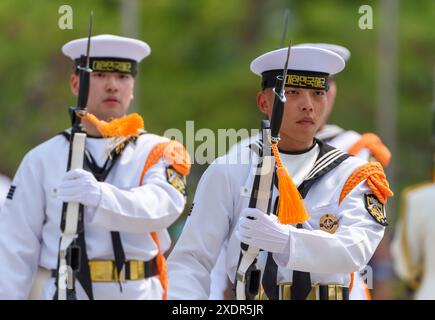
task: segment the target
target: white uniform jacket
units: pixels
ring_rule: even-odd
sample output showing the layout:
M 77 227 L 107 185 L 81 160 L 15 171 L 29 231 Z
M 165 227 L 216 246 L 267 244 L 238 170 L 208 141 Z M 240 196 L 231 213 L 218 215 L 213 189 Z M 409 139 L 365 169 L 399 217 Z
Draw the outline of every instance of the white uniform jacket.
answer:
M 364 203 L 365 194 L 373 194 L 364 181 L 357 185 L 339 205 L 339 199 L 343 186 L 350 175 L 366 162 L 354 157 L 349 157 L 314 183 L 304 200 L 304 204 L 311 217 L 301 229 L 291 226 L 287 247 L 284 254 L 274 254 L 274 259 L 279 264 L 277 282 L 291 282 L 293 270 L 310 272 L 312 284 L 337 284 L 348 286 L 350 281 L 350 273 L 358 270 L 368 262 L 383 236 L 384 228 L 368 212 Z M 173 299 L 205 299 L 209 298 L 210 282 L 210 273 L 215 264 L 224 241 L 228 239 L 228 247 L 225 264 L 228 277 L 234 280 L 240 253 L 240 243 L 234 232 L 239 219 L 239 213 L 248 206 L 255 169 L 254 152 L 247 147 L 236 152 L 217 159 L 211 164 L 202 177 L 197 188 L 192 211 L 186 222 L 184 229 L 174 249 L 168 259 L 168 271 L 169 279 L 168 298 Z M 310 150 L 302 154 L 280 154 L 296 186 L 300 185 L 312 169 L 319 156 L 323 154 L 324 144 L 318 142 Z M 339 226 L 336 232 L 332 234 L 320 230 L 320 219 L 325 214 L 333 214 L 338 220 Z M 262 269 L 268 252 L 261 251 L 259 257 L 259 264 Z M 275 186 L 273 198 L 278 194 Z M 331 162 L 323 162 L 327 167 Z
M 143 185 L 139 185 L 141 173 L 149 152 L 157 144 L 168 139 L 147 133 L 142 135 L 135 141 L 128 144 L 110 172 L 102 186 L 102 194 L 100 202 L 96 210 L 85 209 L 85 239 L 89 259 L 114 260 L 110 231 L 119 231 L 127 260 L 149 260 L 157 256 L 157 248 L 149 233 L 156 230 L 160 240 L 160 247 L 163 252 L 170 247 L 170 238 L 166 228 L 172 224 L 184 210 L 185 196 L 167 182 L 166 164 L 163 159 L 147 171 L 143 181 Z M 69 143 L 63 135 L 57 135 L 29 152 L 24 158 L 12 182 L 14 189 L 13 194 L 6 201 L 0 217 L 0 299 L 24 299 L 28 298 L 32 283 L 32 279 L 38 266 L 51 270 L 57 268 L 62 206 L 62 201 L 56 198 L 55 191 L 66 171 L 69 149 Z M 160 299 L 162 290 L 158 277 L 152 277 L 147 279 L 123 283 L 122 294 L 118 283 L 94 283 L 93 287 L 95 299 Z M 108 156 L 108 147 L 112 138 L 96 138 L 86 137 L 86 148 L 92 155 L 99 166 L 103 166 Z M 54 279 L 50 279 L 46 285 L 41 298 L 52 299 L 55 291 Z M 87 298 L 81 287 L 77 284 L 77 294 L 79 299 Z

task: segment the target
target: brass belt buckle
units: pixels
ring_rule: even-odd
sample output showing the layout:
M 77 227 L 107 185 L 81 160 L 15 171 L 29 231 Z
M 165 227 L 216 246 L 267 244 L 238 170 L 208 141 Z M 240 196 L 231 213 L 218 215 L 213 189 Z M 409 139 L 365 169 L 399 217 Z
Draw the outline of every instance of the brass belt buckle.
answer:
M 312 288 L 306 299 L 307 300 L 320 300 L 320 285 L 318 284 L 314 284 L 316 285 L 312 285 Z
M 332 285 L 328 285 L 328 299 L 331 300 L 343 300 L 343 288 L 341 285 L 331 284 Z
M 136 260 L 131 260 L 133 261 L 129 261 L 130 275 L 130 279 L 128 280 L 136 280 L 145 279 L 145 269 L 144 264 L 146 264 L 142 261 Z
M 291 294 L 292 282 L 281 282 L 283 283 L 279 283 L 279 299 L 282 300 L 291 300 L 292 298 Z M 316 285 L 312 285 L 312 287 L 307 297 L 306 296 L 306 300 L 318 300 L 320 299 L 319 288 L 319 284 L 314 284 Z
M 279 283 L 279 300 L 291 300 L 291 292 L 292 282 L 283 282 Z
M 126 266 L 125 264 L 119 273 L 119 278 L 118 276 L 117 267 L 116 269 L 115 261 L 111 261 L 112 263 L 112 281 L 117 282 L 125 283 L 126 281 L 125 276 L 125 272 Z M 128 263 L 127 261 L 126 263 Z

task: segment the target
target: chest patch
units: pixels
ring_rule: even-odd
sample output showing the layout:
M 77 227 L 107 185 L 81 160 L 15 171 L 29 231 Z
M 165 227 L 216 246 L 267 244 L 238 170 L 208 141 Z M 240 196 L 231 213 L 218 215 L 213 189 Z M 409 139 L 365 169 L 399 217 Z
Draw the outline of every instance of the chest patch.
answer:
M 319 224 L 320 225 L 320 229 L 323 231 L 333 234 L 335 233 L 339 226 L 338 220 L 337 217 L 332 214 L 325 214 L 321 216 Z

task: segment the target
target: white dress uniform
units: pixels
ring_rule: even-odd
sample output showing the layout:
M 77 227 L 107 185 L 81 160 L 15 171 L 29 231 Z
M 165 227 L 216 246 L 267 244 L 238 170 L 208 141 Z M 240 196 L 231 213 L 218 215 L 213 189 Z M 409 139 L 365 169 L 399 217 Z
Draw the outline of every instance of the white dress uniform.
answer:
M 368 262 L 383 236 L 384 227 L 375 221 L 366 210 L 364 203 L 364 195 L 373 193 L 364 181 L 355 187 L 339 206 L 339 199 L 343 186 L 350 175 L 365 162 L 357 158 L 350 157 L 326 174 L 314 184 L 304 200 L 304 204 L 311 217 L 304 225 L 302 229 L 291 228 L 285 254 L 274 254 L 274 258 L 278 265 L 278 282 L 292 282 L 292 270 L 302 270 L 310 272 L 312 284 L 335 284 L 349 286 L 351 272 L 357 271 Z M 182 234 L 168 260 L 169 289 L 168 294 L 171 299 L 208 299 L 210 289 L 210 273 L 217 260 L 223 242 L 227 240 L 229 244 L 226 256 L 226 270 L 229 278 L 234 280 L 240 252 L 240 242 L 234 233 L 241 211 L 248 206 L 249 198 L 253 180 L 252 175 L 253 163 L 249 149 L 245 148 L 240 155 L 231 154 L 217 159 L 206 171 L 199 183 L 195 197 L 193 209 L 187 220 Z M 300 184 L 313 167 L 319 153 L 319 144 L 305 153 L 296 155 L 280 154 L 296 185 Z M 339 220 L 339 227 L 333 235 L 319 229 L 321 217 L 326 214 L 333 214 Z M 267 254 L 264 250 L 259 257 L 263 267 Z M 274 199 L 278 193 L 274 187 Z
M 317 132 L 316 137 L 317 138 L 338 149 L 346 152 L 351 147 L 361 139 L 361 135 L 354 131 L 347 131 L 335 125 L 328 124 L 323 126 L 323 128 Z M 222 269 L 225 268 L 225 254 L 227 246 L 228 245 L 224 244 L 216 264 L 211 273 L 211 278 L 210 299 L 215 300 L 224 299 L 223 292 L 226 288 L 227 280 L 227 275 L 222 272 Z M 350 293 L 350 300 L 367 300 L 366 290 L 363 286 L 362 280 L 358 272 L 355 272 L 353 288 Z M 256 135 L 243 140 L 230 149 L 229 154 L 240 152 L 244 148 L 248 147 L 252 143 L 260 139 L 260 134 Z M 368 162 L 371 155 L 370 150 L 366 148 L 362 148 L 355 156 Z
M 98 138 L 86 137 L 85 165 L 95 175 L 101 174 L 100 169 L 111 168 L 106 177 L 93 178 L 91 173 L 82 170 L 78 173 L 90 179 L 93 189 L 98 188 L 97 197 L 93 197 L 92 205 L 84 206 L 84 232 L 78 233 L 80 259 L 81 269 L 77 275 L 90 275 L 84 280 L 77 277 L 76 290 L 77 299 L 162 299 L 164 290 L 159 278 L 159 253 L 165 252 L 170 246 L 170 238 L 166 229 L 179 217 L 185 206 L 184 179 L 176 174 L 169 163 L 152 153 L 157 162 L 149 167 L 147 161 L 148 156 L 155 146 L 166 143 L 168 139 L 144 132 L 134 141 L 127 143 L 119 156 L 109 159 L 109 154 L 120 138 Z M 24 158 L 13 180 L 10 192 L 1 213 L 0 234 L 0 299 L 28 299 L 38 265 L 53 275 L 43 283 L 42 293 L 38 298 L 53 299 L 56 291 L 55 280 L 58 264 L 63 202 L 61 196 L 68 197 L 66 184 L 70 183 L 70 187 L 77 189 L 72 178 L 65 183 L 63 179 L 66 174 L 70 144 L 66 136 L 57 135 L 29 152 Z M 93 71 L 127 73 L 135 76 L 137 63 L 150 54 L 150 47 L 144 41 L 111 35 L 100 35 L 91 37 L 90 64 Z M 87 38 L 70 41 L 61 50 L 77 64 L 80 56 L 86 52 Z M 116 279 L 118 268 L 118 261 L 122 267 L 122 280 Z M 148 170 L 143 176 L 144 165 Z M 93 196 L 91 191 L 84 196 Z M 43 277 L 37 277 L 38 284 Z M 83 271 L 89 266 L 90 272 Z M 67 174 L 75 174 L 74 169 Z
M 408 188 L 403 193 L 402 213 L 397 225 L 391 248 L 395 270 L 399 277 L 405 281 L 414 290 L 414 298 L 420 300 L 435 300 L 435 251 L 432 246 L 435 242 L 435 222 L 433 209 L 435 204 L 435 183 L 426 183 Z
M 157 247 L 149 234 L 153 231 L 158 231 L 162 252 L 170 247 L 170 239 L 166 228 L 176 220 L 184 209 L 185 197 L 168 182 L 165 171 L 167 164 L 162 160 L 150 169 L 145 176 L 143 186 L 139 185 L 141 172 L 149 152 L 157 144 L 168 139 L 151 134 L 144 134 L 139 137 L 136 142 L 128 144 L 106 179 L 101 185 L 102 193 L 100 204 L 95 210 L 85 210 L 85 227 L 87 252 L 90 260 L 114 260 L 114 255 L 109 231 L 119 231 L 127 260 L 152 260 L 157 254 Z M 62 202 L 56 198 L 55 191 L 65 173 L 68 157 L 69 143 L 63 136 L 58 135 L 30 151 L 23 160 L 13 180 L 14 193 L 6 202 L 1 213 L 0 234 L 0 274 L 0 299 L 26 299 L 31 288 L 32 277 L 39 265 L 48 270 L 57 269 Z M 93 283 L 94 299 L 161 299 L 162 289 L 158 276 L 146 279 L 122 283 L 122 293 L 118 283 Z M 107 148 L 111 138 L 88 138 L 86 140 L 86 148 L 101 167 L 108 157 Z M 55 292 L 54 277 L 46 283 L 41 299 L 52 299 Z M 78 284 L 77 289 L 78 299 L 87 299 L 86 295 Z
M 225 283 L 226 278 L 227 277 L 223 278 L 219 275 L 222 273 L 220 269 L 224 266 L 223 262 L 225 254 L 225 249 L 222 249 L 215 267 L 213 268 L 211 276 L 212 280 L 210 297 L 211 299 L 218 298 L 222 298 L 222 287 L 221 283 Z M 323 48 L 322 46 L 307 44 L 298 46 L 294 46 L 293 48 L 302 47 L 317 47 L 321 49 L 325 49 L 333 51 L 346 60 L 350 57 L 350 52 L 345 48 L 338 46 L 332 46 L 332 48 Z M 242 150 L 253 141 L 256 141 L 260 139 L 260 134 L 249 139 L 246 139 L 240 143 L 236 145 L 230 150 L 229 155 L 234 154 Z M 301 65 L 304 64 L 301 68 L 303 70 L 310 70 L 314 66 L 308 64 L 309 58 L 305 59 L 305 61 L 301 60 Z M 277 63 L 271 59 L 268 63 L 274 65 L 267 70 L 280 69 Z M 337 48 L 343 50 L 339 52 L 335 52 Z M 293 67 L 289 67 L 289 69 L 296 69 Z M 261 73 L 255 72 L 253 69 L 254 73 L 260 74 Z M 289 163 L 288 166 L 292 166 Z M 327 63 L 326 60 L 323 62 Z

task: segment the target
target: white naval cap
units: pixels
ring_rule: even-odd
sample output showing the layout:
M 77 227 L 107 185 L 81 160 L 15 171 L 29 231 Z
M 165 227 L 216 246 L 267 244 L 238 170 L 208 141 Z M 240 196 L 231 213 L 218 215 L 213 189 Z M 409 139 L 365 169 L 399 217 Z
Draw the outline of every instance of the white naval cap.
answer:
M 288 69 L 291 70 L 310 71 L 331 74 L 336 74 L 344 69 L 345 63 L 343 59 L 337 54 L 328 50 L 312 47 L 292 47 L 291 49 Z M 250 67 L 252 72 L 258 75 L 262 75 L 263 72 L 273 70 L 282 70 L 284 66 L 287 55 L 287 48 L 283 48 L 268 52 L 260 56 L 253 60 Z
M 135 39 L 119 36 L 107 34 L 91 36 L 90 54 L 91 62 L 91 69 L 98 71 L 136 73 L 136 65 L 143 59 L 148 56 L 151 52 L 150 46 L 143 41 Z M 86 54 L 87 44 L 87 38 L 81 38 L 66 43 L 62 48 L 62 52 L 77 64 L 80 56 Z
M 332 51 L 336 53 L 342 57 L 345 62 L 347 62 L 351 56 L 351 52 L 345 47 L 340 45 L 325 43 L 301 43 L 303 44 L 298 44 L 293 47 L 312 47 L 324 49 Z
M 345 62 L 341 56 L 336 53 L 329 50 L 307 46 L 291 47 L 290 57 L 288 67 L 288 72 L 286 82 L 286 86 L 328 90 L 328 76 L 338 73 L 343 70 L 345 66 Z M 262 76 L 262 85 L 263 89 L 275 86 L 277 79 L 281 75 L 287 56 L 287 48 L 283 48 L 268 52 L 260 56 L 253 60 L 250 66 L 252 72 L 258 75 Z

